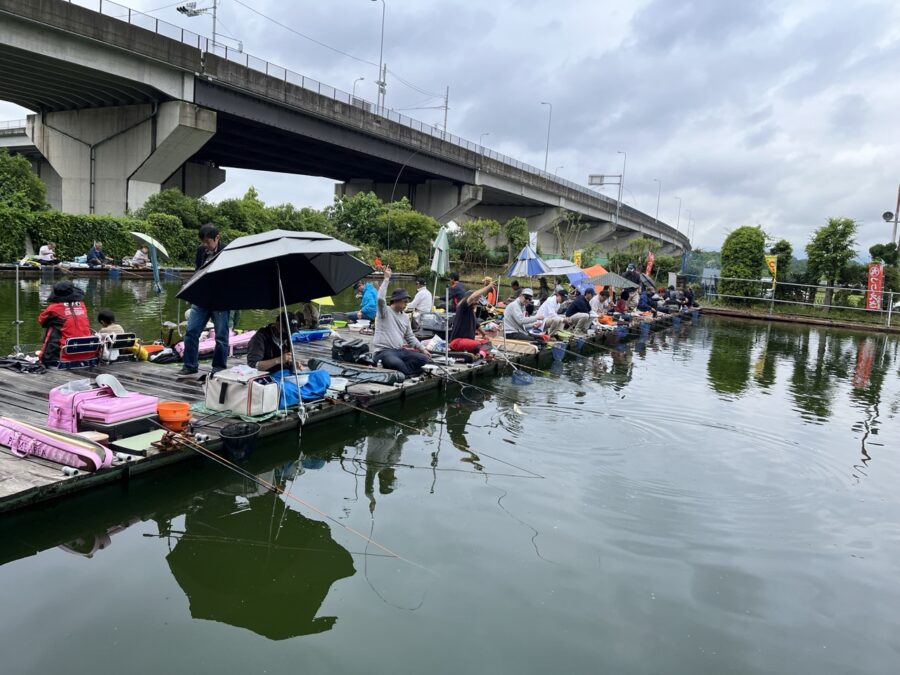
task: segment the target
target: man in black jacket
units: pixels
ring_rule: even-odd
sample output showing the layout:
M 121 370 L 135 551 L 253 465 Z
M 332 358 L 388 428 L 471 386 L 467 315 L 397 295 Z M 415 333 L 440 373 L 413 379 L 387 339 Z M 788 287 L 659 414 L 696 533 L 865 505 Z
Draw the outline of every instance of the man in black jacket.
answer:
M 576 296 L 565 311 L 566 325 L 578 335 L 586 335 L 589 326 L 591 322 L 590 311 L 590 301 L 594 294 L 594 288 L 589 286 L 584 289 L 583 293 Z

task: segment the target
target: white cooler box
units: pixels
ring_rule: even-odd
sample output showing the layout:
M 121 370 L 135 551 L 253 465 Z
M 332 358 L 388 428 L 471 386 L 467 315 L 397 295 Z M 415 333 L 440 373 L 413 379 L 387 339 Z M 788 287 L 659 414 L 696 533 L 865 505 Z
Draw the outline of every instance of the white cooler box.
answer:
M 272 413 L 278 409 L 279 395 L 279 386 L 267 372 L 237 373 L 230 370 L 221 370 L 206 379 L 205 408 L 216 411 L 230 411 L 237 415 L 256 416 Z

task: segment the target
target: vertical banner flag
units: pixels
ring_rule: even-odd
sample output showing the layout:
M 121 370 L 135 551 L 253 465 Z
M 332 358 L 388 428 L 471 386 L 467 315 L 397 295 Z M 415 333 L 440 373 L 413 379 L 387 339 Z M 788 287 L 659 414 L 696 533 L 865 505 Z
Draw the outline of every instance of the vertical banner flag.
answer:
M 655 253 L 651 251 L 648 253 L 645 273 L 648 277 L 652 275 L 653 266 L 655 261 Z
M 765 260 L 770 273 L 772 277 L 772 287 L 774 288 L 776 283 L 777 269 L 777 255 L 766 255 Z
M 538 237 L 538 232 L 529 232 L 529 245 L 535 252 L 537 251 Z
M 574 250 L 573 256 L 573 260 L 574 264 L 578 267 L 582 267 L 582 249 Z
M 871 263 L 868 267 L 868 286 L 866 300 L 866 310 L 881 310 L 881 301 L 883 286 L 883 264 Z

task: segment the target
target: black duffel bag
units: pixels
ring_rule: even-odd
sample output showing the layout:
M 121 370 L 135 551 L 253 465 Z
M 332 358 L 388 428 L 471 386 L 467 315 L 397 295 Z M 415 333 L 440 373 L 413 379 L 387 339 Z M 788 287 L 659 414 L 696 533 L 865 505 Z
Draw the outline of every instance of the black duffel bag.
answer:
M 363 340 L 358 338 L 354 339 L 344 339 L 338 338 L 333 341 L 332 346 L 332 360 L 350 363 L 361 363 L 369 353 L 369 345 Z

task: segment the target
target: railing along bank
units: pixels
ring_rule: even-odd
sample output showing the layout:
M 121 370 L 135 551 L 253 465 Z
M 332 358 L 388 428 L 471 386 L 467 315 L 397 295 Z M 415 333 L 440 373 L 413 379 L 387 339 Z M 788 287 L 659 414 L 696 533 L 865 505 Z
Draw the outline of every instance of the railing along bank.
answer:
M 776 306 L 780 309 L 791 307 L 808 308 L 800 313 L 820 315 L 824 318 L 833 310 L 857 313 L 857 320 L 869 322 L 881 322 L 891 327 L 894 313 L 900 309 L 900 293 L 883 290 L 875 294 L 875 308 L 867 307 L 868 290 L 862 287 L 815 285 L 786 282 L 778 282 L 773 286 L 772 280 L 732 278 L 727 277 L 680 274 L 685 283 L 695 286 L 705 301 L 718 300 L 735 301 L 756 306 L 766 305 L 770 314 L 776 312 Z M 752 285 L 753 295 L 722 292 L 722 281 L 727 289 L 729 283 Z M 828 290 L 832 292 L 832 302 L 826 305 L 825 300 Z M 855 298 L 861 302 L 851 304 Z

